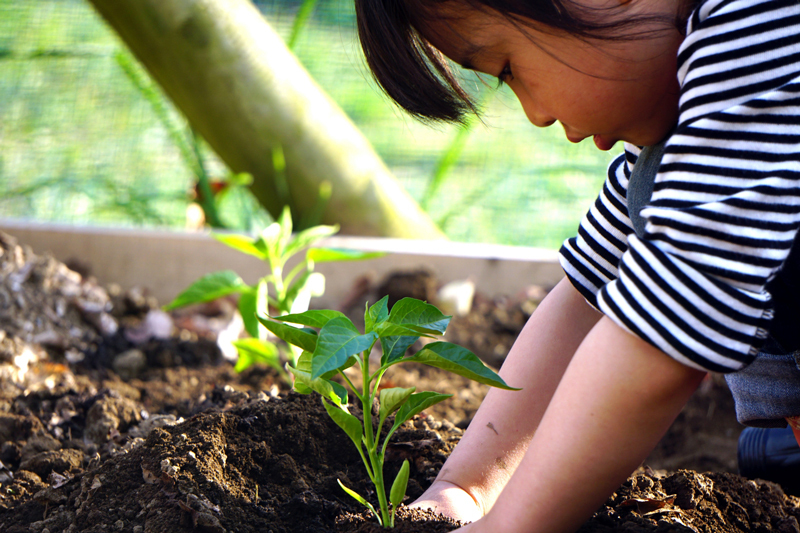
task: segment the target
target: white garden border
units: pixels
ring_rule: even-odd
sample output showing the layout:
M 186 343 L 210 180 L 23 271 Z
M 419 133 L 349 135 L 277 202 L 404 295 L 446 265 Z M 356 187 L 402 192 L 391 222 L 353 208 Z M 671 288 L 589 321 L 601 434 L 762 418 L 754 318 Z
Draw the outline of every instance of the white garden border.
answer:
M 0 230 L 17 238 L 20 244 L 30 246 L 35 253 L 48 252 L 61 261 L 78 260 L 91 266 L 92 274 L 103 284 L 118 283 L 124 290 L 135 286 L 144 287 L 162 303 L 167 303 L 190 283 L 206 273 L 224 269 L 234 270 L 249 283 L 253 283 L 266 272 L 262 261 L 232 250 L 211 238 L 208 234 L 157 230 L 87 227 L 0 219 Z M 323 273 L 327 279 L 325 296 L 313 300 L 314 307 L 335 307 L 351 290 L 355 282 L 364 275 L 378 282 L 390 272 L 427 268 L 443 283 L 471 278 L 480 293 L 490 297 L 505 295 L 513 296 L 535 284 L 549 289 L 563 277 L 555 250 L 499 245 L 363 237 L 335 236 L 324 241 L 320 245 L 368 251 L 388 252 L 386 256 L 365 261 L 318 264 L 316 270 Z

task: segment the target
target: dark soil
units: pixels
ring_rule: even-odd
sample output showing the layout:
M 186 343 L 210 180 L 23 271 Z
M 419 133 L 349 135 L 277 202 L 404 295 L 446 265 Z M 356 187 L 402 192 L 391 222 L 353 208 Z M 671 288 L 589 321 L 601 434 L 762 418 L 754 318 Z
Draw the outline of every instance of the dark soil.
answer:
M 259 366 L 237 375 L 215 341 L 229 324 L 234 305 L 226 301 L 167 316 L 143 290 L 123 292 L 113 287 L 102 287 L 51 258 L 34 255 L 7 236 L 0 236 L 0 532 L 81 532 L 377 532 L 381 528 L 338 487 L 337 480 L 376 501 L 356 450 L 325 413 L 317 397 L 291 394 L 273 370 Z M 735 474 L 737 427 L 729 394 L 719 377 L 711 377 L 703 385 L 648 460 L 580 530 L 584 531 L 799 532 L 800 501 L 772 483 L 748 481 Z M 388 385 L 415 384 L 419 389 L 455 393 L 452 399 L 405 424 L 391 443 L 386 471 L 391 480 L 404 458 L 411 461 L 408 502 L 427 487 L 460 437 L 485 393 L 484 388 L 427 367 L 395 368 Z M 498 301 L 477 298 L 471 314 L 453 319 L 448 338 L 472 349 L 490 363 L 498 364 L 544 291 L 535 289 L 517 299 Z M 400 507 L 397 532 L 448 532 L 459 526 L 448 519 Z M 415 275 L 426 299 L 435 300 L 436 282 L 427 275 L 398 274 L 393 295 L 415 294 Z M 372 292 L 390 293 L 390 279 Z

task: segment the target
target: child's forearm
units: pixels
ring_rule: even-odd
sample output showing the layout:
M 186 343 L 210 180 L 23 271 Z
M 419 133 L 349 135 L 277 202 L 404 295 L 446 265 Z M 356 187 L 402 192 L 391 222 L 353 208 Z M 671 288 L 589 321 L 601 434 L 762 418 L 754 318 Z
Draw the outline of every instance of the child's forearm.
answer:
M 522 387 L 522 391 L 506 391 L 491 389 L 461 441 L 443 467 L 432 490 L 417 502 L 425 506 L 437 507 L 440 512 L 449 513 L 448 505 L 437 491 L 447 482 L 462 488 L 476 501 L 480 516 L 490 508 L 521 460 L 529 442 L 572 356 L 585 336 L 601 315 L 589 306 L 566 279 L 554 288 L 536 310 L 512 348 L 500 372 L 505 381 L 514 387 Z M 450 502 L 450 506 L 456 508 L 452 514 L 458 514 L 458 503 Z
M 489 514 L 483 519 L 465 528 L 471 532 L 486 531 L 507 533 L 545 531 L 549 533 L 576 530 L 645 458 L 677 415 L 705 374 L 678 363 L 642 340 L 627 333 L 607 318 L 603 318 L 590 333 L 573 358 L 545 414 L 522 462 Z

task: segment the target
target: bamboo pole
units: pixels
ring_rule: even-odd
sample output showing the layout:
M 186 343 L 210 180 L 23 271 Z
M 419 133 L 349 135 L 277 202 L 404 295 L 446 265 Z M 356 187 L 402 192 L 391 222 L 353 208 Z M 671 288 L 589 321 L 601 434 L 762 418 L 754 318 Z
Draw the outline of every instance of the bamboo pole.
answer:
M 254 176 L 253 192 L 270 213 L 277 217 L 284 203 L 275 180 L 272 151 L 279 146 L 285 154 L 289 204 L 297 216 L 312 211 L 317 203 L 320 187 L 325 182 L 332 184 L 332 195 L 322 215 L 322 223 L 340 223 L 343 233 L 408 238 L 444 238 L 443 234 L 404 189 L 399 185 L 358 129 L 314 81 L 249 0 L 90 0 L 196 129 L 234 172 L 249 172 Z

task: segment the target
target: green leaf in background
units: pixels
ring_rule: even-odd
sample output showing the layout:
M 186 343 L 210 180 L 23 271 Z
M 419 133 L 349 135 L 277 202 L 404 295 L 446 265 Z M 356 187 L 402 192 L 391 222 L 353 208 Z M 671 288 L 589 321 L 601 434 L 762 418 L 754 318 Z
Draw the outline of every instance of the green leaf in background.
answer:
M 373 331 L 376 325 L 381 323 L 388 318 L 388 296 L 385 296 L 369 308 L 367 303 L 367 309 L 365 313 L 365 332 L 369 332 Z
M 260 363 L 281 369 L 280 364 L 279 352 L 276 346 L 272 343 L 253 338 L 238 339 L 232 343 L 238 349 L 239 357 L 234 368 L 235 371 L 240 372 L 255 364 Z
M 382 348 L 381 366 L 395 361 L 403 357 L 407 349 L 419 339 L 419 336 L 392 336 L 390 337 L 380 337 Z
M 308 352 L 313 353 L 316 347 L 318 336 L 314 333 L 279 322 L 278 322 L 258 316 L 258 321 L 271 332 L 288 343 L 299 347 Z
M 212 273 L 204 276 L 193 283 L 164 308 L 170 310 L 183 306 L 211 301 L 224 296 L 249 290 L 251 289 L 241 278 L 238 274 L 230 270 L 225 270 Z
M 259 314 L 259 310 L 263 309 L 266 312 L 269 308 L 269 282 L 264 278 L 259 280 L 256 289 L 256 317 L 260 323 Z M 259 328 L 259 338 L 266 338 L 268 329 L 261 324 Z
M 259 233 L 258 245 L 266 249 L 267 255 L 267 259 L 272 269 L 281 266 L 280 257 L 278 254 L 278 244 L 280 240 L 281 230 L 281 226 L 279 222 L 273 222 Z
M 218 241 L 236 250 L 249 255 L 254 256 L 262 260 L 267 260 L 267 252 L 257 239 L 245 235 L 222 233 L 211 233 L 211 236 Z
M 351 439 L 359 450 L 361 450 L 362 429 L 362 425 L 360 420 L 351 414 L 323 399 L 323 405 L 330 416 L 339 427 L 342 428 Z
M 411 325 L 419 326 L 433 330 L 439 334 L 443 334 L 452 317 L 444 315 L 434 306 L 413 298 L 403 298 L 396 303 L 392 308 L 387 321 L 394 324 Z
M 453 394 L 444 394 L 433 392 L 422 392 L 420 393 L 412 394 L 400 408 L 395 417 L 395 421 L 391 430 L 395 429 L 405 422 L 429 407 L 447 399 Z
M 347 317 L 341 316 L 330 320 L 321 328 L 316 348 L 312 357 L 312 377 L 316 378 L 329 371 L 337 369 L 345 363 L 350 357 L 370 348 L 378 337 L 374 332 L 361 335 L 354 325 Z
M 242 291 L 238 303 L 238 308 L 241 315 L 246 332 L 252 337 L 257 339 L 261 338 L 259 331 L 259 322 L 256 316 L 257 304 L 257 291 L 250 288 L 250 290 Z
M 229 173 L 229 182 L 233 185 L 246 187 L 252 185 L 253 181 L 253 177 L 252 174 L 246 172 L 236 173 Z
M 318 297 L 323 295 L 325 291 L 325 278 L 323 274 L 316 272 L 307 271 L 297 279 L 288 290 L 285 297 L 285 303 L 296 313 L 305 312 L 308 308 L 311 297 Z
M 269 317 L 275 320 L 318 328 L 324 327 L 329 321 L 335 318 L 345 317 L 343 313 L 333 310 L 310 310 L 303 313 Z
M 293 224 L 290 209 L 288 205 L 286 205 L 278 219 L 279 231 L 277 235 L 277 239 L 274 244 L 275 255 L 279 262 L 279 266 L 283 264 L 290 254 L 285 253 L 287 247 L 292 237 Z
M 380 425 L 384 420 L 402 405 L 415 391 L 415 387 L 407 388 L 385 388 L 380 391 L 379 406 Z
M 331 226 L 321 225 L 312 227 L 297 233 L 288 243 L 284 251 L 284 256 L 288 258 L 303 249 L 322 239 L 330 236 L 336 233 L 339 229 L 338 225 Z
M 348 249 L 328 248 L 310 248 L 306 254 L 306 258 L 316 263 L 350 261 L 363 260 L 382 257 L 387 254 L 383 252 L 366 252 Z
M 427 345 L 422 350 L 405 360 L 422 363 L 449 371 L 480 383 L 508 390 L 521 390 L 507 385 L 501 377 L 484 365 L 482 361 L 472 352 L 460 346 L 446 342 L 435 342 Z
M 405 495 L 410 473 L 410 467 L 409 462 L 406 458 L 403 463 L 392 485 L 390 492 L 390 502 L 395 509 L 401 504 Z
M 317 0 L 303 0 L 295 16 L 290 34 L 286 42 L 287 47 L 294 52 L 296 53 L 295 46 L 302 31 L 310 18 L 316 4 L 317 4 Z

